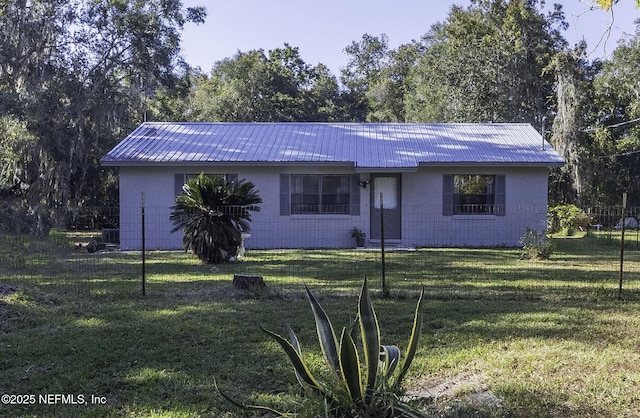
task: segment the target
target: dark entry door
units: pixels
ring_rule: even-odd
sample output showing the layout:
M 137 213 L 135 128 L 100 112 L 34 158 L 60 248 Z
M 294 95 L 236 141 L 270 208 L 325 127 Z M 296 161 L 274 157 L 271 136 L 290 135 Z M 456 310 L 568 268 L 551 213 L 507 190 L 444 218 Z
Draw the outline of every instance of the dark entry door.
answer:
M 370 229 L 370 238 L 375 240 L 381 238 L 381 211 L 384 210 L 384 231 L 385 239 L 397 240 L 401 239 L 401 174 L 371 174 L 371 199 L 370 206 L 371 210 L 370 217 L 371 222 Z

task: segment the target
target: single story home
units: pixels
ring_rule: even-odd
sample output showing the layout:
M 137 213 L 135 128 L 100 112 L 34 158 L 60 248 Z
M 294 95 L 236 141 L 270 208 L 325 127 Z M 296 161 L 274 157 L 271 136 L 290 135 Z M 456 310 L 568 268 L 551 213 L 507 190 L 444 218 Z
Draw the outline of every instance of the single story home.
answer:
M 384 233 L 385 245 L 407 246 L 517 246 L 527 227 L 538 230 L 546 229 L 548 180 L 549 168 L 564 165 L 564 160 L 530 124 L 315 123 L 166 123 L 144 122 L 101 159 L 101 165 L 119 167 L 120 213 L 120 241 L 122 249 L 141 249 L 141 206 L 145 207 L 145 246 L 149 249 L 181 249 L 182 237 L 179 232 L 171 234 L 170 207 L 188 179 L 201 173 L 221 175 L 253 181 L 263 201 L 260 211 L 253 213 L 250 236 L 245 242 L 246 248 L 347 248 L 356 245 L 350 232 L 354 227 L 366 232 L 366 246 L 378 246 Z

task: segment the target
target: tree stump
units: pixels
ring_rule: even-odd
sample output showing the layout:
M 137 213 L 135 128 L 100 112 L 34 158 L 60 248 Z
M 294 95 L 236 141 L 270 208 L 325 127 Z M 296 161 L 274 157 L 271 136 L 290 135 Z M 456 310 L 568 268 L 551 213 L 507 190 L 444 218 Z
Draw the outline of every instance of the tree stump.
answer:
M 262 276 L 258 275 L 234 275 L 233 281 L 233 285 L 238 288 L 243 289 L 248 289 L 256 287 L 266 287 Z

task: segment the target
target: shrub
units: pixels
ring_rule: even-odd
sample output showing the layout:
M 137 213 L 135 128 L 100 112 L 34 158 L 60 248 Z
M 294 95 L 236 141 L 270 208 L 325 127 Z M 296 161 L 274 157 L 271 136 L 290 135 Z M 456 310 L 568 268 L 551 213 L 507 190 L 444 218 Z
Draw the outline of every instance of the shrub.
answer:
M 303 358 L 299 342 L 293 330 L 287 326 L 291 342 L 276 333 L 261 328 L 283 348 L 294 368 L 297 380 L 305 390 L 305 394 L 320 397 L 327 409 L 318 415 L 327 415 L 335 417 L 422 417 L 420 413 L 399 398 L 402 382 L 411 364 L 416 352 L 421 330 L 421 307 L 424 291 L 420 295 L 415 312 L 411 334 L 407 347 L 407 353 L 400 367 L 401 354 L 397 346 L 381 345 L 381 338 L 376 315 L 369 296 L 367 281 L 365 278 L 359 298 L 357 317 L 349 329 L 344 327 L 338 340 L 329 318 L 312 293 L 306 288 L 307 295 L 313 312 L 321 348 L 330 370 L 327 374 L 332 381 L 324 382 L 317 379 L 310 371 Z M 223 397 L 238 407 L 271 412 L 282 417 L 286 414 L 267 407 L 241 404 L 221 391 L 216 387 Z M 360 336 L 360 349 L 355 345 L 358 338 L 358 329 Z M 359 358 L 363 353 L 364 361 Z
M 578 230 L 585 230 L 593 220 L 591 216 L 587 215 L 584 211 L 574 205 L 559 205 L 548 209 L 548 225 L 550 233 L 557 233 L 561 232 L 565 235 L 570 236 L 574 234 Z
M 552 253 L 552 245 L 547 239 L 545 232 L 535 230 L 528 227 L 527 226 L 525 234 L 519 239 L 522 246 L 522 250 L 521 259 L 549 259 Z
M 183 187 L 183 194 L 177 197 L 175 205 L 171 207 L 170 219 L 173 225 L 171 232 L 183 230 L 183 246 L 185 250 L 190 249 L 201 260 L 208 263 L 221 263 L 237 256 L 242 240 L 241 233 L 250 231 L 251 211 L 259 211 L 258 204 L 262 202 L 252 182 L 242 180 L 236 181 L 231 181 L 222 176 L 207 176 L 202 173 L 199 177 L 189 180 Z

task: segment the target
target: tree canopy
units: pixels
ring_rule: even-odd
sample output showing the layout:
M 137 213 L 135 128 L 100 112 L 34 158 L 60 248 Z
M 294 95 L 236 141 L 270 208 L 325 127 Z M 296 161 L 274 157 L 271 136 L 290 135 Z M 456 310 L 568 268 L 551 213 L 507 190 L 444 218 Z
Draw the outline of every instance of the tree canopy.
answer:
M 596 2 L 602 9 L 606 10 L 610 10 L 613 6 L 613 5 L 617 4 L 620 0 L 596 0 Z M 635 0 L 637 8 L 638 7 L 640 7 L 640 0 Z
M 490 2 L 474 0 L 467 9 L 455 5 L 452 9 L 447 22 L 434 26 L 424 39 L 428 46 L 410 75 L 412 86 L 407 98 L 407 118 L 412 121 L 457 122 L 528 122 L 539 128 L 544 119 L 549 116 L 552 106 L 549 101 L 553 92 L 553 75 L 544 71 L 554 55 L 567 45 L 559 31 L 566 26 L 560 5 L 545 17 L 537 9 L 537 0 L 494 1 Z
M 593 140 L 591 148 L 593 157 L 588 164 L 593 167 L 594 174 L 589 183 L 592 189 L 590 200 L 608 204 L 617 201 L 624 191 L 629 193 L 629 202 L 640 202 L 640 119 L 640 49 L 640 35 L 620 44 L 614 52 L 612 59 L 602 64 L 602 68 L 593 82 L 595 92 L 594 129 L 590 134 Z
M 622 191 L 628 191 L 630 204 L 640 204 L 640 100 L 639 74 L 640 49 L 637 35 L 620 44 L 610 59 L 589 61 L 584 53 L 585 45 L 570 46 L 561 34 L 567 26 L 561 6 L 556 5 L 544 14 L 541 0 L 470 0 L 466 7 L 453 6 L 445 20 L 425 29 L 418 39 L 392 49 L 386 34 L 367 34 L 345 46 L 346 64 L 337 77 L 323 64 L 310 65 L 303 60 L 298 48 L 287 43 L 277 49 L 241 51 L 216 63 L 209 73 L 189 66 L 180 56 L 181 33 L 187 23 L 201 24 L 207 15 L 204 7 L 184 8 L 180 0 L 16 0 L 0 3 L 0 157 L 0 229 L 44 235 L 49 227 L 67 222 L 86 206 L 117 206 L 117 183 L 114 170 L 100 168 L 97 160 L 143 120 L 214 121 L 529 122 L 567 159 L 567 166 L 551 175 L 550 194 L 553 201 L 591 205 L 616 203 Z M 613 7 L 617 1 L 598 1 L 604 10 Z
M 282 121 L 328 121 L 340 119 L 339 98 L 340 94 L 337 80 L 324 65 L 311 66 L 304 62 L 300 56 L 298 48 L 285 44 L 283 48 L 277 48 L 269 51 L 257 50 L 242 52 L 216 63 L 209 77 L 201 78 L 193 97 L 192 120 L 207 121 L 259 121 L 263 122 Z
M 0 219 L 21 219 L 3 226 L 7 229 L 27 230 L 37 234 L 45 234 L 50 226 L 62 222 L 78 207 L 88 204 L 114 204 L 114 194 L 104 187 L 115 183 L 108 178 L 112 174 L 98 169 L 98 159 L 126 133 L 143 119 L 145 96 L 161 86 L 173 89 L 179 79 L 176 74 L 185 64 L 179 59 L 180 32 L 187 22 L 202 23 L 207 12 L 202 8 L 183 9 L 180 1 L 152 0 L 147 1 L 101 0 L 13 0 L 4 6 L 0 29 L 0 108 L 2 112 L 2 124 L 8 128 L 9 141 L 3 141 L 0 172 L 0 194 L 4 196 Z

